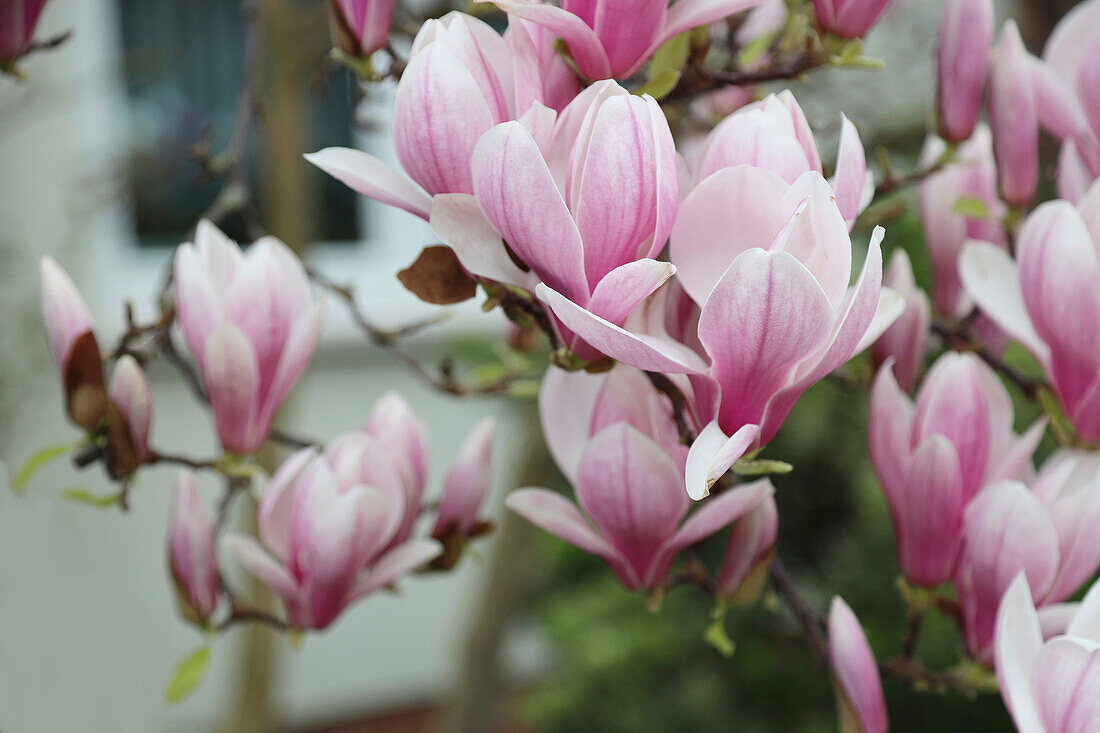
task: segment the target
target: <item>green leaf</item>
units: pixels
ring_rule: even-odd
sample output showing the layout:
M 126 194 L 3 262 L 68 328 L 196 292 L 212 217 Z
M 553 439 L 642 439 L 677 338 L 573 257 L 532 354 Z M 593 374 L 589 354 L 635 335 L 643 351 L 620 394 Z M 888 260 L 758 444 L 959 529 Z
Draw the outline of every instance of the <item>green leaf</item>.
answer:
M 793 469 L 792 465 L 783 461 L 763 459 L 757 460 L 751 460 L 741 459 L 734 464 L 733 470 L 738 476 L 748 477 L 778 474 L 779 475 L 790 473 Z
M 65 499 L 102 509 L 109 508 L 117 504 L 122 496 L 122 491 L 103 496 L 93 494 L 83 489 L 75 488 L 65 491 L 62 495 Z
M 680 71 L 667 69 L 656 76 L 651 78 L 645 85 L 634 92 L 638 96 L 648 94 L 658 100 L 668 95 L 676 86 L 679 81 L 681 75 Z
M 647 70 L 647 76 L 651 82 L 670 71 L 681 73 L 687 61 L 690 50 L 690 32 L 685 32 L 674 37 L 661 46 L 654 54 Z
M 724 624 L 726 609 L 725 605 L 719 605 L 712 613 L 712 622 L 704 634 L 704 640 L 718 651 L 723 656 L 727 658 L 731 657 L 737 646 L 729 635 Z
M 990 212 L 984 200 L 980 198 L 972 196 L 960 196 L 955 202 L 952 207 L 952 212 L 964 215 L 971 218 L 985 220 L 990 219 Z
M 80 444 L 66 443 L 66 444 L 46 446 L 38 450 L 27 459 L 20 468 L 13 480 L 12 487 L 14 493 L 20 494 L 29 480 L 39 469 L 74 450 Z
M 742 68 L 750 66 L 755 62 L 760 59 L 770 46 L 777 33 L 768 33 L 752 39 L 748 44 L 741 48 L 738 54 L 738 66 Z
M 181 660 L 176 666 L 165 690 L 165 701 L 170 704 L 174 704 L 192 693 L 204 677 L 209 662 L 210 650 L 209 645 L 203 645 Z

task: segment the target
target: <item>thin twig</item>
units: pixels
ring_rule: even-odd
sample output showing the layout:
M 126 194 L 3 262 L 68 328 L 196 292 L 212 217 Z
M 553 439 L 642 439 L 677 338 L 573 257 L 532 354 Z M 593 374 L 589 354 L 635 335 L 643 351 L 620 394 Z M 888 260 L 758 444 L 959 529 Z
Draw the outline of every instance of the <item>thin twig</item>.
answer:
M 1011 382 L 1030 400 L 1036 400 L 1045 385 L 1042 381 L 1031 378 L 1018 369 L 1006 363 L 977 339 L 965 320 L 956 325 L 948 324 L 938 320 L 932 322 L 932 330 L 943 339 L 947 347 L 959 351 L 971 351 Z
M 822 666 L 828 659 L 828 644 L 824 629 L 824 623 L 821 617 L 802 596 L 777 554 L 772 560 L 771 571 L 772 582 L 776 591 L 785 601 L 801 625 L 816 665 Z

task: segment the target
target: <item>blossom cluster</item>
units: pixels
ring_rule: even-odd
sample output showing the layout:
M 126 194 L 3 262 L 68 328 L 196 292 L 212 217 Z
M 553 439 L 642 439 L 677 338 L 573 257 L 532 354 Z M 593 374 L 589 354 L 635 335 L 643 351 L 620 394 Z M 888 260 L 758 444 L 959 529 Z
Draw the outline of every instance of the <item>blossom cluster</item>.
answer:
M 868 449 L 893 520 L 901 572 L 928 597 L 953 605 L 969 657 L 998 671 L 1006 702 L 1022 731 L 1070 731 L 1096 709 L 1097 590 L 1080 606 L 1066 604 L 1100 569 L 1100 543 L 1090 536 L 1100 512 L 1100 320 L 1100 0 L 1088 0 L 1062 20 L 1041 57 L 1028 53 L 1012 20 L 995 45 L 992 0 L 947 0 L 939 44 L 937 133 L 925 143 L 918 199 L 928 252 L 895 251 L 883 273 L 884 228 L 860 218 L 877 194 L 860 133 L 842 114 L 835 156 L 823 153 L 793 93 L 709 99 L 720 120 L 704 137 L 677 136 L 662 103 L 634 82 L 657 50 L 680 35 L 750 10 L 738 33 L 775 35 L 788 25 L 785 4 L 755 0 L 560 0 L 491 0 L 510 19 L 505 33 L 457 11 L 422 25 L 396 88 L 392 132 L 401 171 L 362 151 L 328 147 L 305 159 L 358 192 L 425 220 L 454 255 L 453 278 L 480 287 L 521 326 L 535 322 L 551 346 L 550 366 L 538 395 L 545 442 L 577 500 L 540 486 L 513 490 L 505 506 L 546 531 L 605 561 L 624 586 L 659 599 L 681 558 L 722 604 L 751 602 L 759 593 L 775 555 L 780 519 L 772 480 L 737 481 L 774 462 L 758 460 L 803 394 L 873 344 Z M 221 542 L 230 555 L 281 598 L 291 627 L 325 629 L 350 603 L 427 564 L 450 568 L 467 540 L 486 531 L 480 512 L 490 483 L 492 423 L 475 426 L 447 478 L 430 537 L 417 536 L 427 483 L 427 431 L 400 396 L 379 400 L 363 429 L 296 452 L 272 475 L 259 502 L 258 536 L 231 535 Z M 242 250 L 207 221 L 174 256 L 172 314 L 193 358 L 222 448 L 237 461 L 268 442 L 277 412 L 308 365 L 323 331 L 325 308 L 297 255 L 271 237 Z M 138 359 L 122 352 L 108 386 L 86 305 L 56 262 L 42 264 L 44 315 L 73 423 L 95 434 L 117 479 L 161 458 L 149 445 L 152 399 Z M 169 543 L 170 564 L 187 616 L 208 624 L 224 595 L 215 528 L 188 471 L 177 482 Z M 838 597 L 824 626 L 840 706 L 855 730 L 877 733 L 888 726 L 875 659 L 851 609 Z M 819 58 L 842 60 L 885 11 L 889 0 L 813 0 Z M 1012 398 L 997 372 L 1021 380 L 1001 359 L 1012 340 L 1031 353 L 1044 378 L 1023 383 L 1026 397 L 1040 399 L 1065 446 L 1036 468 L 1032 460 L 1049 425 L 1044 418 L 1017 435 Z M 333 1 L 334 35 L 346 55 L 367 58 L 387 45 L 393 2 Z M 1058 200 L 1038 204 L 1041 129 L 1059 140 Z M 725 550 L 713 578 L 696 568 L 693 546 L 724 531 Z M 930 295 L 918 287 L 910 256 L 931 262 Z

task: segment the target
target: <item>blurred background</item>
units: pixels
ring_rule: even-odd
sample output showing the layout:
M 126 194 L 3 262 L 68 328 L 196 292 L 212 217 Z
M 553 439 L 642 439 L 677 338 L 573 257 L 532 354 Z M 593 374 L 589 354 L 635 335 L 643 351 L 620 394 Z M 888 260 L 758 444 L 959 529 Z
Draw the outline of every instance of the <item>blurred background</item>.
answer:
M 544 451 L 532 401 L 449 397 L 430 391 L 362 338 L 338 303 L 330 302 L 327 332 L 316 358 L 280 419 L 297 432 L 322 439 L 360 426 L 374 401 L 390 388 L 402 392 L 431 428 L 435 488 L 470 426 L 485 414 L 499 419 L 492 514 L 499 528 L 450 574 L 408 578 L 398 594 L 382 594 L 352 608 L 329 630 L 294 644 L 263 629 L 236 628 L 215 643 L 211 671 L 196 693 L 173 707 L 163 703 L 163 688 L 176 662 L 203 641 L 176 613 L 164 550 L 171 469 L 145 469 L 128 513 L 96 510 L 61 498 L 72 487 L 107 494 L 105 479 L 62 462 L 41 470 L 21 497 L 0 490 L 0 729 L 5 733 L 69 731 L 677 731 L 835 731 L 831 683 L 812 665 L 795 623 L 770 594 L 726 618 L 737 651 L 727 659 L 704 641 L 711 603 L 688 588 L 672 593 L 657 614 L 620 586 L 602 563 L 503 515 L 505 492 L 520 485 L 564 486 Z M 220 184 L 201 175 L 201 150 L 221 150 L 230 134 L 244 54 L 244 23 L 239 0 L 49 0 L 38 37 L 74 30 L 62 47 L 25 60 L 26 83 L 0 79 L 0 459 L 10 474 L 37 448 L 78 438 L 65 420 L 38 313 L 37 260 L 50 253 L 72 274 L 93 310 L 102 344 L 121 334 L 125 300 L 148 320 L 173 250 L 218 194 Z M 262 0 L 261 111 L 248 171 L 262 227 L 303 251 L 308 262 L 338 282 L 354 285 L 363 310 L 380 325 L 399 327 L 437 312 L 402 289 L 393 275 L 435 239 L 422 221 L 358 197 L 301 160 L 301 153 L 344 144 L 392 159 L 389 136 L 392 84 L 360 88 L 348 73 L 325 60 L 330 44 L 323 0 Z M 858 614 L 880 659 L 899 653 L 904 623 L 889 517 L 865 455 L 866 393 L 827 380 L 805 395 L 768 453 L 795 464 L 796 472 L 776 480 L 781 519 L 780 552 L 817 609 L 841 593 Z M 884 146 L 899 169 L 912 169 L 933 109 L 934 41 L 941 5 L 938 0 L 898 0 L 868 39 L 866 54 L 886 60 L 884 72 L 824 71 L 793 87 L 827 151 L 835 145 L 841 108 L 856 122 L 869 149 Z M 896 731 L 1010 731 L 999 697 L 964 698 L 919 693 L 887 681 L 888 704 Z M 158 365 L 149 372 L 155 398 L 153 443 L 206 456 L 216 448 L 210 421 L 171 370 Z M 462 369 L 492 360 L 504 323 L 471 303 L 413 341 L 415 354 L 429 364 L 455 353 Z M 1033 52 L 1073 1 L 997 2 L 999 15 L 1018 17 Z M 928 271 L 911 191 L 902 193 L 909 209 L 889 226 L 886 246 L 909 249 L 921 277 Z M 922 637 L 920 655 L 931 666 L 954 663 L 962 644 L 948 621 L 932 617 Z M 447 3 L 409 0 L 404 18 L 443 14 Z M 229 219 L 225 229 L 247 241 L 248 222 Z M 1034 407 L 1019 405 L 1017 427 L 1035 419 Z M 199 483 L 211 503 L 219 487 Z

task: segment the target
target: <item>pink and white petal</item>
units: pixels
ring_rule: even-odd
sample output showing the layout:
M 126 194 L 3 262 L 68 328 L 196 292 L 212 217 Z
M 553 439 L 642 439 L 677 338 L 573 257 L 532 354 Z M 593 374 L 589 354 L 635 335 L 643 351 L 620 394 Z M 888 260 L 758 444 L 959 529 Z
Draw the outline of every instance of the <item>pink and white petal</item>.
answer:
M 1070 636 L 1089 640 L 1096 643 L 1100 643 L 1100 582 L 1096 582 L 1085 595 L 1081 603 L 1077 614 L 1067 628 L 1066 633 Z
M 443 551 L 442 545 L 433 539 L 413 539 L 390 550 L 380 557 L 360 579 L 352 592 L 352 598 L 359 598 L 370 594 L 387 586 L 438 557 Z
M 842 129 L 835 172 L 831 182 L 837 198 L 837 204 L 849 228 L 851 228 L 862 209 L 867 178 L 866 155 L 858 131 L 848 118 L 842 114 Z
M 474 188 L 483 212 L 520 260 L 530 267 L 543 282 L 579 302 L 586 302 L 590 294 L 584 267 L 584 248 L 579 231 L 531 134 L 519 122 L 509 122 L 495 127 L 483 136 L 474 153 L 473 162 Z
M 1057 174 L 1057 185 L 1059 197 L 1074 203 L 1079 201 L 1095 178 L 1075 144 L 1071 141 L 1065 141 L 1061 148 L 1058 161 Z
M 997 461 L 989 467 L 993 472 L 986 477 L 986 484 L 1002 480 L 1017 480 L 1023 478 L 1030 467 L 1031 459 L 1043 437 L 1047 426 L 1047 419 L 1040 419 L 1033 423 L 1020 437 L 1014 437 L 1007 450 L 999 455 L 991 453 L 991 461 Z
M 277 409 L 301 376 L 316 351 L 324 326 L 325 301 L 317 300 L 303 313 L 299 314 L 292 327 L 284 346 L 268 393 L 261 408 L 261 417 L 264 422 L 273 418 Z
M 596 532 L 580 512 L 576 505 L 556 492 L 542 488 L 522 488 L 513 491 L 504 502 L 507 507 L 542 529 L 588 553 L 602 558 L 609 562 L 626 564 L 625 557 L 604 538 Z
M 240 563 L 245 569 L 265 586 L 285 599 L 294 599 L 298 594 L 297 585 L 288 570 L 269 555 L 251 536 L 233 534 L 226 537 L 222 542 L 222 547 Z
M 762 502 L 774 494 L 775 488 L 767 478 L 733 488 L 700 504 L 698 509 L 690 516 L 670 543 L 677 551 L 696 543 L 716 533 L 750 513 Z
M 689 497 L 694 500 L 700 500 L 708 496 L 712 487 L 733 465 L 739 459 L 755 445 L 759 435 L 759 427 L 754 425 L 746 425 L 735 432 L 733 436 L 727 436 L 716 421 L 712 421 L 699 433 L 689 450 L 685 473 L 686 486 Z
M 1100 525 L 1100 493 L 1095 486 L 1084 486 L 1064 494 L 1048 506 L 1059 538 L 1060 552 L 1060 565 L 1058 573 L 1044 601 L 1049 603 L 1063 601 L 1069 598 L 1100 569 L 1100 545 L 1095 538 L 1096 527 Z
M 499 122 L 474 75 L 455 51 L 447 43 L 432 43 L 412 58 L 404 72 L 394 100 L 393 128 L 396 153 L 406 173 L 430 195 L 445 193 L 474 193 L 471 175 L 471 156 L 483 134 Z
M 606 380 L 602 377 L 580 372 L 568 372 L 551 365 L 546 373 L 540 387 L 538 400 L 541 425 L 546 444 L 558 467 L 571 483 L 575 482 L 576 471 L 588 441 L 595 406 Z
M 647 54 L 646 58 L 661 45 L 675 36 L 699 26 L 706 25 L 763 4 L 766 0 L 679 0 L 669 8 L 664 27 Z
M 199 253 L 194 246 L 185 244 L 177 249 L 174 260 L 173 281 L 177 321 L 190 350 L 199 364 L 203 362 L 205 345 L 212 329 L 225 317 L 222 299 L 225 289 L 219 291 L 211 279 Z
M 856 346 L 853 354 L 859 354 L 876 342 L 904 313 L 906 306 L 905 298 L 900 292 L 888 287 L 881 287 L 879 297 L 879 302 L 871 321 L 859 342 Z
M 221 322 L 210 334 L 205 344 L 202 371 L 207 396 L 222 443 L 226 449 L 239 453 L 250 453 L 259 448 L 264 436 L 255 436 L 255 425 L 259 407 L 260 376 L 255 353 L 245 334 L 236 326 L 228 322 Z
M 534 22 L 548 29 L 568 44 L 570 54 L 583 74 L 590 79 L 604 79 L 610 77 L 611 69 L 608 57 L 598 36 L 580 17 L 562 9 L 536 0 L 492 0 L 495 5 L 510 15 Z M 489 0 L 477 0 L 484 3 Z
M 706 365 L 699 356 L 687 348 L 673 341 L 643 334 L 634 334 L 592 313 L 573 302 L 544 283 L 540 283 L 536 289 L 536 296 L 546 304 L 562 323 L 585 342 L 607 356 L 639 369 L 675 374 L 688 374 L 706 371 Z
M 713 290 L 702 311 L 699 324 L 699 336 L 712 361 L 711 374 L 723 387 L 718 421 L 725 432 L 731 433 L 746 424 L 759 424 L 770 399 L 786 385 L 798 364 L 821 347 L 828 335 L 834 316 L 827 297 L 812 274 L 793 256 L 785 252 L 772 253 L 759 249 L 751 249 L 738 256 Z
M 681 205 L 671 233 L 670 259 L 677 267 L 679 281 L 694 301 L 702 306 L 731 263 L 743 252 L 752 248 L 766 248 L 787 223 L 791 212 L 781 205 L 789 186 L 779 176 L 765 169 L 744 165 L 722 169 L 706 178 L 687 195 Z M 730 221 L 737 221 L 737 226 L 730 227 Z
M 63 371 L 74 341 L 81 335 L 94 329 L 94 324 L 89 309 L 70 277 L 52 257 L 45 256 L 40 260 L 41 298 L 42 315 L 55 364 Z
M 762 429 L 762 441 L 767 442 L 773 437 L 794 404 L 804 391 L 852 357 L 873 322 L 878 311 L 882 276 L 881 242 L 884 235 L 883 227 L 876 227 L 872 235 L 867 256 L 858 282 L 849 292 L 845 303 L 823 350 L 823 355 L 819 358 L 815 356 L 805 361 L 798 369 L 798 381 L 777 394 L 768 405 Z
M 539 281 L 533 273 L 521 270 L 509 256 L 500 235 L 484 215 L 475 197 L 467 194 L 441 194 L 434 198 L 431 209 L 431 222 L 434 233 L 445 243 L 451 246 L 463 267 L 473 275 L 532 291 Z
M 1077 639 L 1061 638 L 1050 641 L 1041 651 L 1032 675 L 1032 689 L 1044 730 L 1062 733 L 1096 733 L 1100 728 L 1100 647 Z
M 817 171 L 810 171 L 799 177 L 784 195 L 782 204 L 785 210 L 796 214 L 784 239 L 775 242 L 770 248 L 773 252 L 781 248 L 795 257 L 813 274 L 836 310 L 843 301 L 851 278 L 852 260 L 852 246 L 845 217 L 841 213 L 833 189 Z
M 776 98 L 786 109 L 793 124 L 796 138 L 800 141 L 812 170 L 823 173 L 823 168 L 813 131 L 803 111 L 794 96 L 788 88 L 776 94 Z
M 620 266 L 612 270 L 596 284 L 586 309 L 611 323 L 622 324 L 638 305 L 663 285 L 675 272 L 675 267 L 669 263 L 650 259 L 641 259 Z
M 396 207 L 427 220 L 432 206 L 431 197 L 404 176 L 382 161 L 364 152 L 348 148 L 333 147 L 302 155 L 307 161 L 359 193 L 388 205 Z
M 1003 699 L 1015 722 L 1020 733 L 1044 733 L 1032 692 L 1032 672 L 1043 646 L 1043 638 L 1039 621 L 1025 574 L 1022 570 L 1006 591 L 1001 601 L 996 620 L 994 650 L 997 675 Z
M 578 469 L 575 489 L 579 504 L 609 541 L 627 558 L 640 577 L 645 578 L 659 550 L 674 534 L 690 503 L 682 490 L 683 480 L 678 467 L 659 445 L 629 424 L 618 423 L 603 430 L 590 441 Z
M 291 511 L 294 503 L 295 485 L 305 468 L 318 454 L 317 448 L 303 448 L 285 460 L 268 482 L 259 504 L 257 520 L 260 537 L 278 558 L 285 563 L 289 558 L 289 536 Z
M 223 292 L 235 277 L 244 259 L 244 255 L 240 247 L 209 220 L 204 218 L 200 220 L 196 227 L 194 245 L 201 261 L 217 292 Z
M 992 243 L 972 241 L 965 245 L 959 260 L 959 276 L 968 294 L 987 316 L 1030 351 L 1043 365 L 1050 364 L 1050 350 L 1037 333 L 1028 314 L 1020 282 L 1018 266 L 1004 249 Z
M 912 453 L 910 438 L 914 409 L 914 404 L 899 386 L 893 373 L 891 358 L 880 367 L 871 392 L 868 425 L 868 450 L 887 499 L 892 507 L 897 505 L 906 484 Z
M 1037 610 L 1042 635 L 1045 641 L 1065 634 L 1069 626 L 1080 611 L 1081 603 L 1077 602 L 1069 603 L 1053 603 L 1044 605 Z

